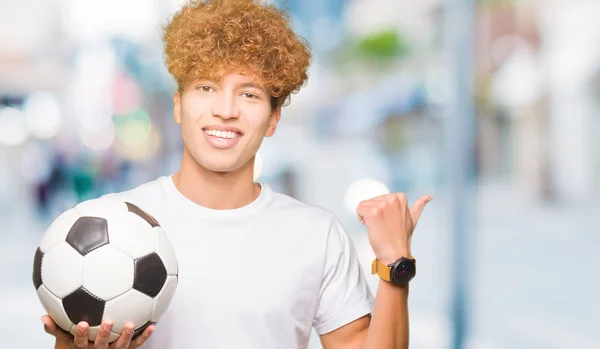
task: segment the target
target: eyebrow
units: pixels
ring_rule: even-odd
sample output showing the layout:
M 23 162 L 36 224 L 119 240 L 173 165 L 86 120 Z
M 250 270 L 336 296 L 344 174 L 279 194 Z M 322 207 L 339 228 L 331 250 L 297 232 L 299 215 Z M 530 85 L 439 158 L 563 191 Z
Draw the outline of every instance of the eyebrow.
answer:
M 251 87 L 256 88 L 266 93 L 266 90 L 260 85 L 256 83 L 250 82 L 246 82 L 248 83 L 243 83 L 237 86 L 240 88 L 244 88 Z

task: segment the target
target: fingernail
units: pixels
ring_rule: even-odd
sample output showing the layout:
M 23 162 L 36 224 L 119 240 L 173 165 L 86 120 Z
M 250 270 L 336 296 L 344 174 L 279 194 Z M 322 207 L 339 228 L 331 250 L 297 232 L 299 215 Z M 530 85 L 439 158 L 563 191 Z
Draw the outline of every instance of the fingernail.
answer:
M 155 331 L 156 327 L 153 325 L 151 326 L 150 327 L 150 331 L 149 329 L 150 333 L 153 333 Z
M 106 322 L 102 324 L 102 328 L 106 331 L 110 331 L 112 327 L 112 323 L 110 322 Z
M 127 334 L 132 334 L 134 331 L 134 326 L 133 324 L 130 324 L 126 325 L 125 329 Z
M 79 323 L 76 330 L 79 335 L 84 335 L 84 334 L 87 329 L 87 324 L 83 323 Z
M 427 200 L 427 204 L 428 203 L 433 200 L 433 197 L 431 196 L 429 196 Z

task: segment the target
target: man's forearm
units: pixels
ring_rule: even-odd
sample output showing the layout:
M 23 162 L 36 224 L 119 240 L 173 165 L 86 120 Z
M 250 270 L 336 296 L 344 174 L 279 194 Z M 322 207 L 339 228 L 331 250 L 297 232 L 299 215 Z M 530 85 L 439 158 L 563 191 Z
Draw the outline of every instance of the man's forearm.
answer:
M 371 321 L 369 328 L 367 338 L 362 349 L 407 349 L 409 341 L 408 295 L 409 289 L 408 285 L 403 286 L 393 285 L 384 280 L 380 280 Z

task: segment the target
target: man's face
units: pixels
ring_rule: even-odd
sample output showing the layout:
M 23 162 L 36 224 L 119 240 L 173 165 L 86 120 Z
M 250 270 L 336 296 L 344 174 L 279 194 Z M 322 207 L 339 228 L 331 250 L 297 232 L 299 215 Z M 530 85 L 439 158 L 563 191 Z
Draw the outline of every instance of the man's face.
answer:
M 209 170 L 217 172 L 231 172 L 239 169 L 253 159 L 265 136 L 272 136 L 280 116 L 280 108 L 272 110 L 270 102 L 270 95 L 260 84 L 259 80 L 253 77 L 236 73 L 229 73 L 224 75 L 221 82 L 206 80 L 198 80 L 188 85 L 182 94 L 176 93 L 174 99 L 174 116 L 176 123 L 180 124 L 185 147 L 198 164 Z

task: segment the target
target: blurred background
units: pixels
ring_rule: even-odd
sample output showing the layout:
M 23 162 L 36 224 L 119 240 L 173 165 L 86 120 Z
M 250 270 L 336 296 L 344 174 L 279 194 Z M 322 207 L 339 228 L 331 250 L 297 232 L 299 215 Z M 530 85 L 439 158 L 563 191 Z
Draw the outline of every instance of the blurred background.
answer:
M 371 251 L 364 228 L 356 220 L 354 210 L 359 200 L 388 191 L 406 192 L 411 201 L 430 193 L 434 198 L 425 211 L 413 238 L 413 252 L 419 262 L 419 274 L 410 287 L 411 349 L 510 349 L 600 348 L 600 285 L 597 268 L 600 263 L 600 38 L 600 0 L 418 0 L 289 0 L 272 2 L 291 11 L 296 31 L 311 42 L 314 54 L 308 85 L 285 108 L 276 136 L 265 141 L 257 158 L 256 179 L 303 201 L 325 207 L 338 215 L 354 241 L 374 294 L 378 279 L 370 275 Z M 4 348 L 51 348 L 52 344 L 39 319 L 43 313 L 31 281 L 33 257 L 38 241 L 52 220 L 75 203 L 111 192 L 125 190 L 177 170 L 183 146 L 177 126 L 172 120 L 172 96 L 176 87 L 162 61 L 161 28 L 182 0 L 0 0 L 0 295 L 0 337 Z M 314 334 L 309 348 L 321 348 Z

